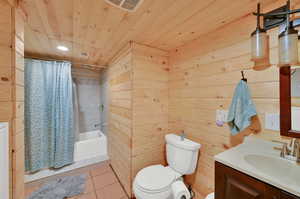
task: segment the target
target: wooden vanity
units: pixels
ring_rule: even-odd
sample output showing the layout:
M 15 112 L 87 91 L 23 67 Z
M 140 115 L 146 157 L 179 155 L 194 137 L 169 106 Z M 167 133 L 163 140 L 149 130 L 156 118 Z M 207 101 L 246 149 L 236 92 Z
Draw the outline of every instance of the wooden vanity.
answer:
M 252 177 L 216 161 L 215 164 L 215 199 L 300 199 L 300 197 L 295 196 L 277 188 Z

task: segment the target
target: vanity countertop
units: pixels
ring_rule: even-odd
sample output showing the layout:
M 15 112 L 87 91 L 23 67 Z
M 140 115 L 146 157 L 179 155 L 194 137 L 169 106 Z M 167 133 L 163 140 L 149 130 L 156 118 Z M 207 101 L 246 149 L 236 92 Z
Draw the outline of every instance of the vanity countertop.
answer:
M 280 151 L 276 151 L 273 147 L 280 147 L 283 145 L 255 138 L 250 136 L 245 139 L 244 143 L 238 146 L 228 150 L 215 156 L 215 160 L 225 165 L 242 172 L 250 176 L 288 192 L 300 197 L 300 165 L 294 162 L 280 158 Z

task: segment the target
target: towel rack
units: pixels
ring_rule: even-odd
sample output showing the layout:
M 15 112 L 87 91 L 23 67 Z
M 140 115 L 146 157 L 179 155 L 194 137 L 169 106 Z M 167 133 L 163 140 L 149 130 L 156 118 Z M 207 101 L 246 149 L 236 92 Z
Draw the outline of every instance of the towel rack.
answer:
M 242 80 L 244 81 L 247 82 L 247 78 L 245 78 L 244 71 L 241 71 L 242 77 L 241 81 Z

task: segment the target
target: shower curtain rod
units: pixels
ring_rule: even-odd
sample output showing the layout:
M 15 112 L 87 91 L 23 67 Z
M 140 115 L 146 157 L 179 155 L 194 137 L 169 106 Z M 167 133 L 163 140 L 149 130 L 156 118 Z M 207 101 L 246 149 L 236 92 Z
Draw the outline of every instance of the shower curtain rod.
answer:
M 100 69 L 105 68 L 108 66 L 106 65 L 100 65 L 86 64 L 82 63 L 74 62 L 67 60 L 62 60 L 51 58 L 43 58 L 31 56 L 25 56 L 24 58 L 32 59 L 36 59 L 46 61 L 59 61 L 63 62 L 64 61 L 68 61 L 72 63 L 72 65 L 78 66 L 79 65 L 88 67 L 93 68 Z

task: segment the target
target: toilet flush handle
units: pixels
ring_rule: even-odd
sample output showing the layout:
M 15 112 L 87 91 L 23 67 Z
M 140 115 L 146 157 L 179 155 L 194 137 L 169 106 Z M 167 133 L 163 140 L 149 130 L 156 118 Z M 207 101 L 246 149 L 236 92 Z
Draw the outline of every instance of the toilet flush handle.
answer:
M 185 137 L 185 133 L 183 129 L 180 136 L 181 137 L 181 141 L 184 141 Z

